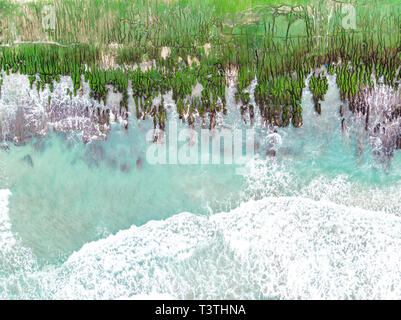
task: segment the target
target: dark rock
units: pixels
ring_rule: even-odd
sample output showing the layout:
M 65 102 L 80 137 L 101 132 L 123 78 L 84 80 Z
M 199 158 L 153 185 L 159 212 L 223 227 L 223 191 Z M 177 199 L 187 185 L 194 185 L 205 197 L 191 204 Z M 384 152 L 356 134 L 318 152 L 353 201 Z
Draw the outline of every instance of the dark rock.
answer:
M 108 159 L 107 162 L 108 166 L 112 168 L 112 169 L 116 169 L 117 165 L 117 163 L 116 159 L 112 158 L 113 159 Z
M 321 115 L 321 105 L 318 101 L 315 105 L 315 108 L 318 114 Z
M 276 155 L 276 151 L 272 149 L 266 151 L 266 156 L 269 157 L 275 157 Z
M 401 149 L 401 135 L 399 135 L 396 139 L 396 149 L 399 150 Z
M 29 166 L 33 168 L 34 166 L 33 161 L 30 155 L 28 154 L 24 156 L 22 160 L 22 161 L 26 162 Z
M 252 104 L 251 106 L 250 104 L 249 109 L 250 123 L 252 127 L 254 124 L 254 108 Z
M 128 164 L 124 163 L 120 164 L 120 171 L 123 172 L 128 173 L 130 169 Z
M 365 130 L 368 131 L 369 119 L 370 109 L 368 106 L 366 114 L 365 126 Z
M 10 149 L 8 145 L 6 144 L 2 144 L 4 145 L 0 145 L 0 150 L 8 152 Z
M 345 133 L 346 131 L 346 127 L 345 120 L 343 117 L 341 124 L 342 128 L 342 132 Z

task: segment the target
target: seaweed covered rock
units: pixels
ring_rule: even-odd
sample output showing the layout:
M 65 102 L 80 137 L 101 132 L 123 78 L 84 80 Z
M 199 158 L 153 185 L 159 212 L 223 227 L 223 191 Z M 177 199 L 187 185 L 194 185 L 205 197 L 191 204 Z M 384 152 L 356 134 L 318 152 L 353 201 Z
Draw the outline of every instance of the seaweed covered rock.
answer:
M 321 106 L 320 101 L 324 101 L 324 97 L 328 90 L 328 81 L 326 76 L 321 73 L 316 76 L 315 74 L 311 76 L 309 84 L 309 87 L 313 95 L 313 98 L 315 106 L 315 110 L 316 110 L 318 114 L 321 114 Z

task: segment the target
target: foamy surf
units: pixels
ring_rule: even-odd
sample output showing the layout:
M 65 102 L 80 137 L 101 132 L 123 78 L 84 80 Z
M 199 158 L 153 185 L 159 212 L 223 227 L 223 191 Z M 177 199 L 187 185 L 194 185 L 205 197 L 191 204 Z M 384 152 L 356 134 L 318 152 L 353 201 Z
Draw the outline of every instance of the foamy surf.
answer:
M 0 189 L 0 248 L 2 248 L 7 245 L 9 245 L 15 242 L 14 238 L 10 230 L 11 229 L 11 225 L 8 214 L 8 201 L 11 194 L 10 190 L 6 189 Z
M 142 299 L 157 296 L 185 299 L 268 299 L 272 298 L 373 299 L 379 298 L 396 299 L 401 295 L 401 218 L 390 214 L 383 214 L 354 207 L 348 207 L 327 201 L 317 201 L 297 197 L 267 198 L 257 201 L 248 201 L 235 210 L 206 217 L 184 212 L 162 221 L 152 221 L 140 227 L 135 226 L 104 239 L 86 244 L 59 267 L 51 266 L 31 273 L 27 272 L 20 278 L 1 280 L 10 286 L 19 287 L 21 282 L 28 285 L 25 292 L 16 292 L 16 297 L 55 299 Z

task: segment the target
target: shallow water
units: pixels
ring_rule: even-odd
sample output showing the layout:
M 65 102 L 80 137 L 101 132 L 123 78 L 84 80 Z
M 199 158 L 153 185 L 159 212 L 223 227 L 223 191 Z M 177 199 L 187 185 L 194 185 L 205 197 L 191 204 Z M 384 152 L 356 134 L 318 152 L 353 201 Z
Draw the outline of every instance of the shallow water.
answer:
M 196 298 L 399 298 L 401 291 L 400 254 L 401 208 L 401 156 L 396 152 L 389 171 L 385 172 L 373 156 L 366 137 L 362 134 L 359 140 L 364 141 L 363 153 L 358 155 L 357 129 L 350 114 L 346 113 L 348 132 L 342 135 L 339 108 L 341 103 L 334 78 L 329 78 L 330 85 L 320 116 L 315 113 L 310 93 L 305 89 L 302 101 L 304 124 L 299 130 L 292 127 L 277 129 L 281 139 L 276 158 L 266 158 L 264 154 L 268 143 L 268 129 L 255 129 L 259 149 L 239 174 L 236 165 L 152 165 L 146 161 L 147 142 L 144 136 L 153 123 L 131 120 L 127 134 L 120 124 L 114 124 L 106 141 L 83 144 L 79 134 L 52 133 L 43 138 L 37 138 L 24 146 L 11 146 L 10 152 L 0 152 L 0 298 L 84 298 L 107 299 L 149 297 Z M 7 91 L 7 78 L 0 102 L 3 118 L 15 111 L 17 92 Z M 231 103 L 228 117 L 223 124 L 228 128 L 246 128 L 241 123 L 238 107 Z M 41 96 L 36 105 L 38 109 L 47 99 Z M 59 92 L 64 92 L 68 82 L 61 82 Z M 144 164 L 137 166 L 137 159 L 142 159 Z

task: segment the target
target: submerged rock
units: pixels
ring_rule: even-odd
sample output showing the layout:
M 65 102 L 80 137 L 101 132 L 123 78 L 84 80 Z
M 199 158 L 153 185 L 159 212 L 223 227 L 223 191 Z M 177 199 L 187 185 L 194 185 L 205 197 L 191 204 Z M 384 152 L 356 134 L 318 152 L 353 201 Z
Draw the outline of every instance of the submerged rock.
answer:
M 125 173 L 129 173 L 130 169 L 129 165 L 127 163 L 124 163 L 120 164 L 120 171 Z
M 99 166 L 102 161 L 105 160 L 105 152 L 103 146 L 98 142 L 94 142 L 90 144 L 86 147 L 85 154 L 85 160 L 89 166 Z
M 22 161 L 26 163 L 31 167 L 33 168 L 34 166 L 32 158 L 28 153 L 27 155 L 25 155 L 22 159 Z

